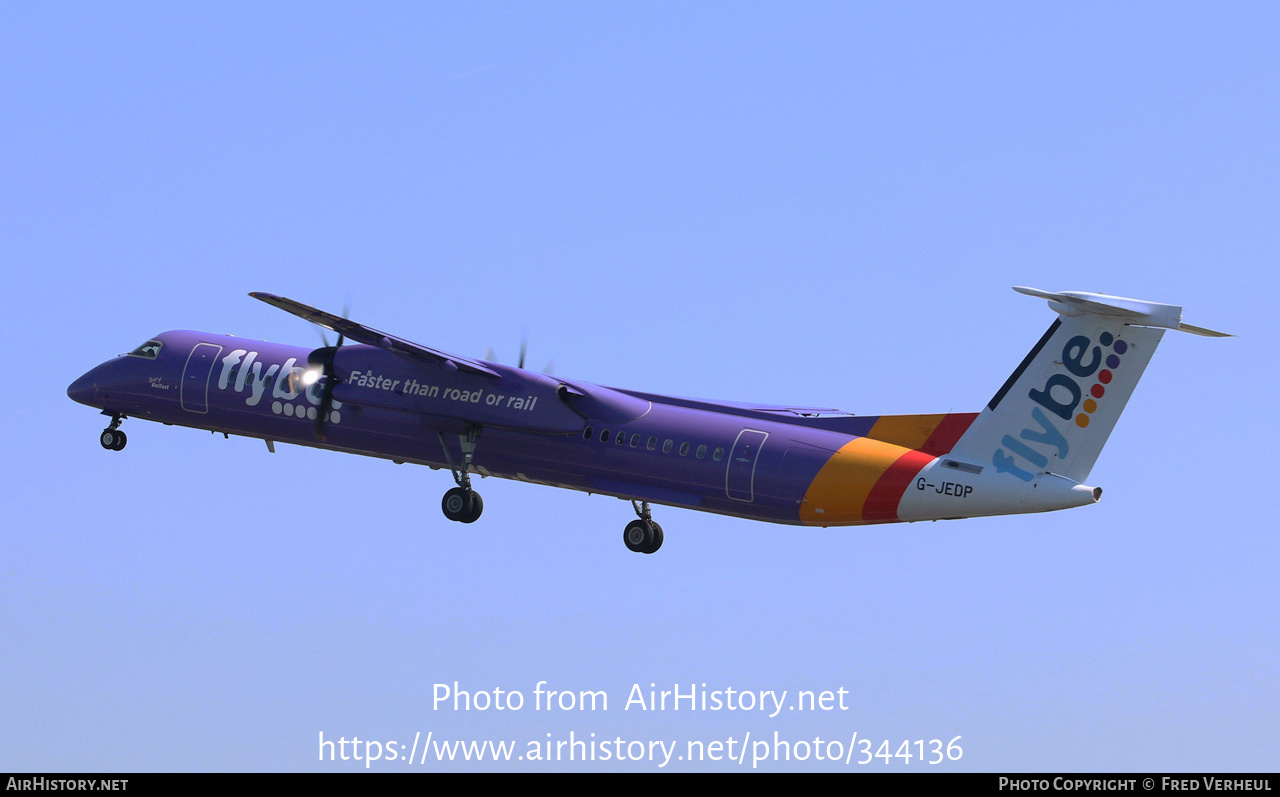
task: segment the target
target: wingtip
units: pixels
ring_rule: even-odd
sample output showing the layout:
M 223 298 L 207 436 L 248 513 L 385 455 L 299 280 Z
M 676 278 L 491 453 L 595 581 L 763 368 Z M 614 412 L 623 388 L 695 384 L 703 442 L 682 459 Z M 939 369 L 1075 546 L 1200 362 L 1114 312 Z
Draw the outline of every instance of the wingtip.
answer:
M 1055 294 L 1049 292 L 1034 288 L 1022 286 L 1012 286 L 1013 291 L 1026 295 L 1041 298 L 1050 299 L 1055 298 Z

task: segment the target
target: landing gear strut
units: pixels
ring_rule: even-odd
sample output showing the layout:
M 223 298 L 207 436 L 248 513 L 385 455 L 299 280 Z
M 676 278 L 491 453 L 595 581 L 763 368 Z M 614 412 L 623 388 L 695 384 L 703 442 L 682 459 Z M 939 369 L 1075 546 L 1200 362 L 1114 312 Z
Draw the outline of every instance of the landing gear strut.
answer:
M 632 505 L 639 518 L 629 523 L 624 530 L 624 543 L 628 549 L 634 552 L 648 554 L 653 554 L 662 546 L 664 538 L 662 527 L 652 520 L 648 502 L 638 502 L 633 500 Z
M 104 449 L 118 451 L 122 450 L 125 446 L 127 442 L 127 435 L 118 429 L 124 417 L 118 414 L 113 414 L 111 424 L 100 434 L 100 444 Z
M 458 486 L 447 491 L 442 500 L 442 511 L 447 518 L 456 522 L 473 523 L 479 518 L 483 510 L 483 499 L 471 486 L 469 471 L 474 454 L 476 441 L 481 428 L 468 426 L 465 434 L 459 436 L 463 457 L 461 467 L 455 465 L 443 434 L 438 434 L 441 445 L 453 476 Z

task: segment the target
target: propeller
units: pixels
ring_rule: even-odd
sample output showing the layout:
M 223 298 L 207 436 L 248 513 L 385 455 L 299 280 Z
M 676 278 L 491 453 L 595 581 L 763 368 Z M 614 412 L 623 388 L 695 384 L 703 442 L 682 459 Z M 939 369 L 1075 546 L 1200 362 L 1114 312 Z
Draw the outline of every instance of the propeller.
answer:
M 529 338 L 528 329 L 522 330 L 518 359 L 516 367 L 524 370 L 527 358 L 528 344 Z M 500 362 L 493 347 L 489 347 L 486 351 L 483 359 L 490 362 Z M 554 360 L 548 360 L 542 371 L 543 374 L 550 376 L 554 374 Z
M 325 425 L 329 417 L 333 402 L 333 391 L 338 381 L 334 367 L 334 360 L 337 352 L 343 345 L 345 339 L 343 333 L 339 331 L 336 345 L 330 346 L 327 336 L 322 328 L 318 327 L 324 346 L 311 352 L 308 356 L 309 366 L 322 368 L 323 381 L 321 398 L 313 428 L 313 434 L 318 441 L 322 442 L 326 441 Z M 348 320 L 351 301 L 348 295 L 344 302 L 342 317 Z

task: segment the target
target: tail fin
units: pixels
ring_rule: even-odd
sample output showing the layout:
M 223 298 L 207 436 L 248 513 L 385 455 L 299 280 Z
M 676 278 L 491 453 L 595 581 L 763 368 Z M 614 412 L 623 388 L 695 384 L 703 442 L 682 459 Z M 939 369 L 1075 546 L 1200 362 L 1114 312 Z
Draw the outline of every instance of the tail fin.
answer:
M 1045 472 L 1084 482 L 1167 328 L 1222 338 L 1227 334 L 1181 324 L 1181 307 L 1106 295 L 1075 292 L 1053 293 L 1015 286 L 1014 291 L 1047 299 L 1059 316 L 951 450 L 951 458 L 982 467 L 994 466 L 995 472 L 1028 482 Z

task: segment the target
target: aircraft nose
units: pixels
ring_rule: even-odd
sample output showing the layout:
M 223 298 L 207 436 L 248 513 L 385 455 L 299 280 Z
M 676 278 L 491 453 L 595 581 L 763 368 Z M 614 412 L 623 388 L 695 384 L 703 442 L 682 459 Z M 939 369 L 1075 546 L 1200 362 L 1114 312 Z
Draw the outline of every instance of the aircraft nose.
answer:
M 111 390 L 124 376 L 119 368 L 113 368 L 114 360 L 99 365 L 85 373 L 73 382 L 67 389 L 68 397 L 77 402 L 96 407 L 107 391 Z
M 67 391 L 68 397 L 79 403 L 86 404 L 90 404 L 95 391 L 94 376 L 97 369 L 93 369 L 78 378 L 68 387 Z

